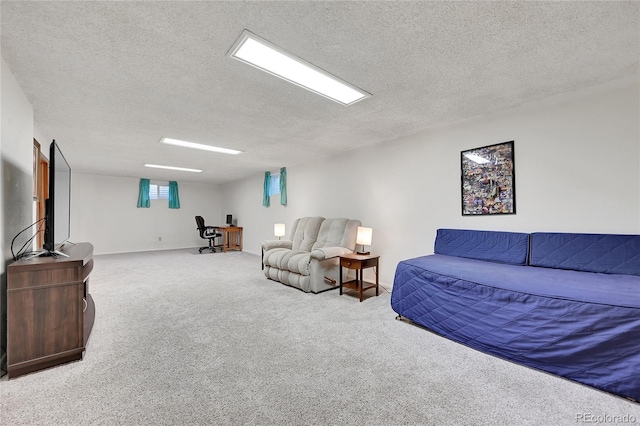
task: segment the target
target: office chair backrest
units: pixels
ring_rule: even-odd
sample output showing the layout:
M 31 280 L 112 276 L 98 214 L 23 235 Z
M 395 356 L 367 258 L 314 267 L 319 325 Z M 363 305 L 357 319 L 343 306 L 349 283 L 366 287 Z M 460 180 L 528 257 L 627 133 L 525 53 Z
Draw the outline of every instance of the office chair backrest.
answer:
M 201 238 L 205 238 L 204 235 L 205 227 L 204 220 L 202 216 L 195 216 L 195 218 L 197 225 L 197 229 L 199 230 Z

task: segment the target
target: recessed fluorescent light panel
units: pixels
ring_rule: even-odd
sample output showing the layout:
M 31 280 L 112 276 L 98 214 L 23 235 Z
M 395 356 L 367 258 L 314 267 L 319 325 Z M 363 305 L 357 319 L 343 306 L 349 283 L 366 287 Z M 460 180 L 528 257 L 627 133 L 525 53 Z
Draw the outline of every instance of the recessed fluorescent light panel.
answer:
M 199 173 L 203 171 L 198 169 L 185 168 L 169 166 L 160 165 L 148 164 L 144 164 L 145 167 L 154 168 L 166 169 L 173 170 L 181 171 Z
M 220 153 L 235 155 L 242 153 L 243 151 L 236 150 L 224 148 L 208 145 L 185 141 L 168 138 L 161 138 L 160 143 L 195 149 L 210 151 Z
M 248 64 L 325 97 L 347 106 L 371 96 L 372 95 L 342 80 L 280 48 L 265 40 L 245 30 L 229 51 L 228 56 Z

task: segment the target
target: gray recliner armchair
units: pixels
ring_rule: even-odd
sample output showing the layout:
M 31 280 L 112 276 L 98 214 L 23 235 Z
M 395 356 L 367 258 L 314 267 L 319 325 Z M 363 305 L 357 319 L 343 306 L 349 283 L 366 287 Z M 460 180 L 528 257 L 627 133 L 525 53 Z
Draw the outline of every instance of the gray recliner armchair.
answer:
M 317 293 L 337 287 L 339 276 L 339 256 L 348 253 L 353 253 L 356 243 L 357 228 L 361 225 L 361 221 L 342 218 L 304 217 L 296 220 L 291 229 L 290 240 L 271 240 L 262 242 L 264 275 L 268 278 L 298 288 L 306 292 Z

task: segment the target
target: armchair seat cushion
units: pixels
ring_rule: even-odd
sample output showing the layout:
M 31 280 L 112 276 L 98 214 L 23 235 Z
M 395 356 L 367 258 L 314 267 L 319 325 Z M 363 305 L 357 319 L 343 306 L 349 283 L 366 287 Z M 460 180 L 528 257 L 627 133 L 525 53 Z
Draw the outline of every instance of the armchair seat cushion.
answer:
M 309 275 L 309 271 L 308 266 L 310 258 L 310 253 L 305 251 L 297 250 L 291 250 L 283 248 L 275 248 L 266 252 L 264 256 L 264 265 L 274 267 L 278 269 L 296 273 L 302 275 Z

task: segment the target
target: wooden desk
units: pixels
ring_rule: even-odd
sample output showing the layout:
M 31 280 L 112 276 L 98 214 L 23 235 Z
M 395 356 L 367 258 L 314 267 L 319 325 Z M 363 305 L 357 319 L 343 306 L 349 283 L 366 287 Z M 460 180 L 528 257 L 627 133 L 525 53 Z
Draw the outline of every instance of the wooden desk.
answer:
M 379 294 L 379 256 L 369 255 L 359 255 L 354 253 L 340 256 L 340 270 L 339 275 L 340 295 L 343 295 L 343 287 L 354 290 L 359 291 L 360 302 L 363 302 L 363 292 L 369 289 L 375 288 L 377 297 Z M 374 268 L 376 279 L 376 283 L 369 283 L 363 280 L 363 270 L 369 268 Z M 354 280 L 343 283 L 342 267 L 354 270 L 356 271 L 356 279 Z
M 228 252 L 226 251 L 233 250 L 242 251 L 242 237 L 243 227 L 228 226 L 217 228 L 222 232 L 223 236 L 223 252 Z

